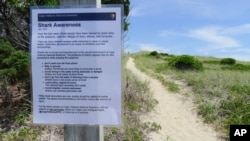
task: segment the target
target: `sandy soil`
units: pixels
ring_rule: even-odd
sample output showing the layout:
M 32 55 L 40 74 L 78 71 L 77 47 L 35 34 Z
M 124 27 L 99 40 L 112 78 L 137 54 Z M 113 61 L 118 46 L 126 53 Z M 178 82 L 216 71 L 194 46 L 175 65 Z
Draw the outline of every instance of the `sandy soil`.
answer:
M 155 111 L 150 113 L 147 117 L 143 117 L 144 121 L 156 122 L 156 123 L 160 124 L 162 129 L 159 131 L 148 134 L 152 141 L 220 141 L 217 137 L 217 133 L 213 129 L 212 127 L 208 125 L 203 123 L 201 119 L 197 116 L 195 108 L 191 98 L 184 95 L 179 94 L 170 92 L 157 80 L 153 78 L 138 70 L 135 66 L 133 58 L 129 58 L 129 59 L 125 67 L 129 69 L 142 81 L 148 81 L 149 83 L 150 90 L 153 94 L 155 99 L 160 103 L 155 107 Z M 182 94 L 188 93 L 188 90 L 182 89 L 181 92 Z

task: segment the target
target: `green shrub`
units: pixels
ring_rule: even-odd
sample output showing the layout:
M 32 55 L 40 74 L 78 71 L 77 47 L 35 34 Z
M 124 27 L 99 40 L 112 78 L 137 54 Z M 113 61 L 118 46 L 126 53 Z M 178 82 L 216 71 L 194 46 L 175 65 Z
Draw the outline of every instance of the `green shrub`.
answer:
M 9 57 L 11 53 L 14 52 L 14 48 L 12 48 L 11 44 L 5 40 L 0 38 L 0 69 L 3 68 L 2 64 L 2 60 L 8 57 L 8 55 Z
M 157 56 L 158 54 L 158 52 L 157 51 L 154 51 L 150 52 L 150 55 L 153 56 Z
M 13 82 L 11 83 L 18 81 L 16 80 L 20 80 L 25 79 L 29 77 L 28 69 L 30 64 L 30 57 L 28 53 L 20 50 L 15 50 L 8 42 L 1 39 L 0 40 L 0 76 L 6 76 Z
M 202 70 L 203 68 L 203 66 L 201 62 L 193 57 L 194 56 L 185 55 L 181 55 L 183 56 L 178 56 L 171 59 L 168 64 L 169 66 L 179 70 Z
M 236 60 L 232 58 L 223 58 L 222 60 L 221 58 L 220 64 L 225 65 L 234 65 L 236 62 Z

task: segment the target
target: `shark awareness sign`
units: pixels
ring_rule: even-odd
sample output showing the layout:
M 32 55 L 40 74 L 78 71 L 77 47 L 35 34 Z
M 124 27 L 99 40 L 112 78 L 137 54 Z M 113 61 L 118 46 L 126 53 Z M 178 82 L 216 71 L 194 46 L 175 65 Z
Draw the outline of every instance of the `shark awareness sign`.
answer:
M 118 125 L 121 123 L 121 118 L 122 68 L 121 64 L 122 60 L 123 36 L 123 24 L 122 26 L 123 19 L 122 15 L 123 11 L 123 7 L 90 8 L 57 8 L 31 7 L 31 52 L 33 109 L 33 124 L 63 124 Z

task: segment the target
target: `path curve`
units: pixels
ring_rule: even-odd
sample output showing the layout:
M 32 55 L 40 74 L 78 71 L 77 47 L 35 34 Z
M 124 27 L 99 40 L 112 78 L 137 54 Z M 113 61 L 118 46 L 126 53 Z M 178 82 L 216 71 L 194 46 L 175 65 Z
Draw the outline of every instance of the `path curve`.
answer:
M 172 93 L 165 89 L 159 81 L 151 77 L 137 69 L 134 62 L 133 58 L 129 58 L 129 59 L 125 67 L 130 70 L 142 81 L 148 81 L 150 90 L 156 100 L 160 103 L 155 107 L 155 111 L 150 113 L 147 117 L 143 117 L 144 122 L 145 121 L 155 122 L 161 125 L 161 130 L 157 132 L 153 132 L 148 135 L 152 141 L 218 141 L 216 132 L 213 129 L 213 128 L 203 123 L 196 113 L 195 109 L 195 105 L 189 100 L 183 96 L 179 94 Z

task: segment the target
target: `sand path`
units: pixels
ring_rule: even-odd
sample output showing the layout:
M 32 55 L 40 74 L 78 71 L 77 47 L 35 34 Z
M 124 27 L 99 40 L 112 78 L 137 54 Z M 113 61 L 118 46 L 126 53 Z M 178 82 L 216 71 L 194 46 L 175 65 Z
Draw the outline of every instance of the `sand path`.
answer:
M 203 123 L 201 119 L 197 115 L 195 110 L 195 106 L 191 100 L 183 95 L 170 92 L 157 80 L 138 70 L 135 66 L 133 58 L 129 58 L 129 59 L 125 67 L 130 70 L 142 81 L 148 81 L 150 90 L 153 94 L 155 99 L 160 103 L 155 107 L 155 111 L 150 113 L 147 117 L 143 117 L 145 121 L 155 122 L 161 125 L 161 130 L 157 132 L 150 133 L 149 136 L 152 141 L 218 141 L 216 133 L 213 128 Z

